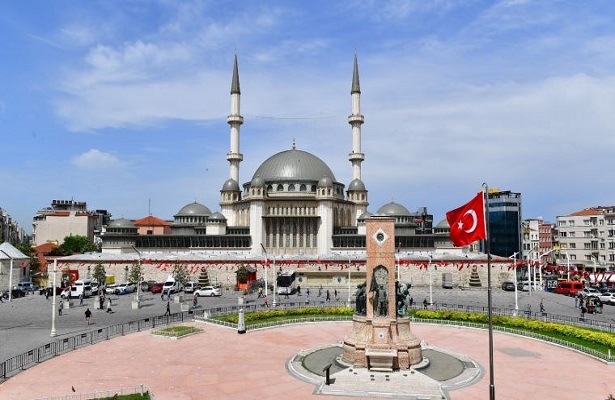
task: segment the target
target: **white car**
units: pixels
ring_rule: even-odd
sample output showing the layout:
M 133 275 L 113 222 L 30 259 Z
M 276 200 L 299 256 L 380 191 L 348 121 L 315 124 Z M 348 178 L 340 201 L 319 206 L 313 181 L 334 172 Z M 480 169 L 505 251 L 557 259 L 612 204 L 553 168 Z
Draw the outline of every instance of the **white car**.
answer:
M 600 293 L 598 297 L 603 304 L 615 305 L 615 293 L 607 291 L 604 291 Z
M 579 291 L 579 295 L 580 294 L 584 297 L 590 296 L 599 297 L 599 296 L 601 293 L 597 289 L 589 287 L 585 287 L 582 291 Z
M 212 297 L 221 296 L 221 290 L 219 287 L 209 286 L 205 286 L 194 291 L 195 296 L 202 297 L 200 296 L 208 297 Z
M 122 295 L 135 292 L 137 286 L 133 283 L 121 283 L 116 287 L 115 292 L 116 294 L 121 295 Z
M 107 286 L 106 284 L 105 293 L 108 294 L 115 294 L 118 286 L 117 284 L 108 284 Z

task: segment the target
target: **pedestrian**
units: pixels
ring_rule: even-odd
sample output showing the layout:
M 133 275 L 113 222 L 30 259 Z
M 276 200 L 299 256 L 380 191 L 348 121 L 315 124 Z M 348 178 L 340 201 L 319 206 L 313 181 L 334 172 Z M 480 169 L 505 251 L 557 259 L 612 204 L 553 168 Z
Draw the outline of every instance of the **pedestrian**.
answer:
M 89 308 L 87 308 L 85 312 L 86 325 L 89 325 L 90 323 L 91 312 Z
M 268 300 L 267 295 L 264 295 L 264 298 L 263 303 L 265 307 L 268 307 Z
M 166 310 L 165 314 L 163 315 L 165 316 L 169 316 L 171 315 L 170 308 L 170 301 L 167 301 Z
M 334 289 L 334 297 L 337 302 L 338 299 L 338 294 L 337 289 Z
M 83 305 L 84 295 L 82 292 L 79 296 L 79 304 L 80 306 Z
M 426 308 L 427 308 L 428 303 L 427 298 L 424 298 L 423 303 L 423 307 Z
M 541 299 L 540 304 L 540 312 L 543 313 L 545 312 L 544 302 L 543 299 Z
M 301 296 L 301 287 L 299 284 L 297 287 L 297 296 Z
M 306 295 L 309 299 L 310 293 L 310 291 L 309 286 L 306 290 Z
M 263 291 L 262 287 L 259 287 L 258 289 L 258 293 L 257 298 L 261 298 L 263 295 Z
M 325 299 L 328 303 L 331 299 L 330 294 L 330 292 L 327 288 L 326 293 L 326 297 Z
M 170 301 L 172 300 L 172 291 L 170 288 L 167 293 L 168 293 L 168 294 L 167 298 L 169 302 Z
M 45 293 L 45 299 L 48 300 L 49 298 L 49 290 L 46 289 L 44 295 Z
M 198 296 L 195 294 L 194 293 L 193 300 L 193 308 L 196 308 L 198 303 Z
M 320 285 L 318 293 L 318 297 L 321 297 L 323 289 L 322 285 Z
M 63 300 L 60 300 L 59 303 L 58 312 L 60 317 L 62 314 L 62 312 L 64 304 Z
M 574 305 L 575 308 L 578 308 L 578 300 L 579 302 L 578 296 L 575 296 L 574 299 L 575 302 Z
M 104 307 L 104 295 L 101 293 L 99 296 L 99 309 L 101 309 L 101 311 Z
M 414 301 L 412 296 L 411 295 L 408 301 L 409 307 L 412 307 L 413 305 L 413 303 Z
M 110 296 L 107 300 L 107 307 L 106 312 L 108 313 L 112 313 L 112 301 Z
M 586 310 L 585 306 L 581 306 L 580 309 L 581 310 L 580 315 L 580 320 L 584 321 L 584 317 L 586 312 L 587 312 L 587 308 Z

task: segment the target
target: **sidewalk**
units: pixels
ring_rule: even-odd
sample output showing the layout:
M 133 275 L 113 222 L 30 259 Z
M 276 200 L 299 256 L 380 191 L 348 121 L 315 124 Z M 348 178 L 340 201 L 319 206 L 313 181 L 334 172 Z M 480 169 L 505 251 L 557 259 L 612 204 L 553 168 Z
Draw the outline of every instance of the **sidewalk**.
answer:
M 178 340 L 154 336 L 147 332 L 131 334 L 68 353 L 29 369 L 0 385 L 0 398 L 19 400 L 86 393 L 112 388 L 145 384 L 151 389 L 157 400 L 176 399 L 277 399 L 281 398 L 304 399 L 324 398 L 315 393 L 315 386 L 296 379 L 287 372 L 287 362 L 300 350 L 340 342 L 351 329 L 350 322 L 293 325 L 239 334 L 234 330 L 214 325 L 196 323 L 204 329 L 202 333 Z M 509 400 L 552 398 L 556 389 L 558 399 L 586 399 L 605 400 L 611 392 L 615 395 L 615 368 L 573 351 L 537 341 L 494 332 L 495 384 L 496 398 Z M 453 327 L 413 324 L 413 332 L 432 346 L 469 356 L 483 368 L 485 374 L 477 384 L 449 392 L 449 398 L 457 400 L 483 400 L 489 398 L 488 332 L 483 330 Z M 350 396 L 341 398 L 356 399 L 371 398 L 366 394 L 362 397 Z M 358 378 L 355 393 L 365 382 Z

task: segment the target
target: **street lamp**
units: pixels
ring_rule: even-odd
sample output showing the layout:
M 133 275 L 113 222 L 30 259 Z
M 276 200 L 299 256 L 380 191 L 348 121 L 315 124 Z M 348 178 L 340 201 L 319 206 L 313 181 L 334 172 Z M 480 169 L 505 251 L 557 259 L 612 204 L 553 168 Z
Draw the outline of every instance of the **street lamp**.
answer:
M 348 263 L 348 294 L 347 305 L 350 306 L 351 302 L 351 259 L 349 254 Z
M 274 285 L 273 302 L 273 306 L 274 308 L 277 307 L 277 302 L 276 298 L 277 292 L 277 282 L 278 272 L 276 269 L 276 262 L 275 257 L 271 257 L 273 258 L 273 262 L 274 280 Z
M 565 256 L 566 254 L 567 264 L 567 281 L 570 281 L 570 258 L 568 252 L 564 252 Z
M 268 286 L 267 277 L 268 271 L 267 267 L 269 263 L 268 259 L 268 255 L 266 250 L 262 243 L 261 242 L 261 247 L 264 253 L 265 257 L 265 275 L 264 279 L 265 283 L 265 296 L 269 295 L 268 294 Z
M 141 288 L 142 276 L 142 272 L 141 268 L 142 266 L 142 262 L 141 253 L 136 249 L 137 248 L 133 245 L 130 246 L 134 249 L 138 256 L 138 269 L 137 290 L 135 298 L 133 300 L 132 305 L 132 309 L 140 309 Z
M 539 280 L 540 286 L 542 289 L 543 285 L 542 266 L 542 258 L 551 253 L 556 249 L 552 249 L 543 253 L 538 256 L 539 268 Z
M 51 337 L 55 337 L 56 335 L 55 319 L 56 317 L 55 310 L 56 312 L 56 286 L 57 264 L 57 259 L 54 259 L 53 273 L 52 294 L 52 325 L 50 335 Z
M 9 296 L 8 301 L 11 302 L 12 300 L 12 286 L 13 266 L 13 257 L 7 253 L 3 250 L 0 250 L 0 251 L 8 257 L 10 258 L 10 262 L 9 281 L 9 291 L 8 289 Z
M 516 316 L 518 312 L 519 308 L 518 307 L 518 301 L 517 280 L 517 273 L 516 268 L 517 264 L 516 261 L 516 257 L 518 254 L 518 252 L 514 252 L 512 256 L 508 257 L 509 259 L 513 257 L 514 283 L 515 304 L 515 307 L 514 316 Z
M 432 279 L 432 271 L 431 267 L 432 259 L 432 254 L 430 253 L 428 254 L 429 260 L 428 264 L 429 276 L 429 304 L 432 305 L 433 303 L 433 298 Z

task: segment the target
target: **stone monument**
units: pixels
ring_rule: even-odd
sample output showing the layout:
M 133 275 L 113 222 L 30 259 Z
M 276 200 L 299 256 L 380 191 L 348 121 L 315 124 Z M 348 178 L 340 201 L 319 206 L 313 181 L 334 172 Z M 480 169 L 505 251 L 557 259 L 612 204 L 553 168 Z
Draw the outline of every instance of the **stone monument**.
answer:
M 419 364 L 422 360 L 420 341 L 411 331 L 409 317 L 405 316 L 405 307 L 403 285 L 396 281 L 395 256 L 394 217 L 371 216 L 366 221 L 366 282 L 357 287 L 356 308 L 353 318 L 353 330 L 344 338 L 342 361 L 357 367 L 361 367 L 376 371 L 392 371 L 402 369 L 408 369 L 413 365 Z

